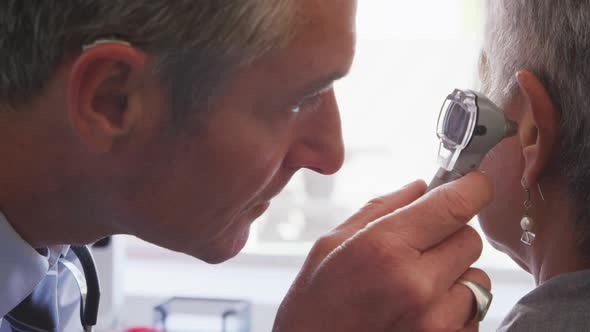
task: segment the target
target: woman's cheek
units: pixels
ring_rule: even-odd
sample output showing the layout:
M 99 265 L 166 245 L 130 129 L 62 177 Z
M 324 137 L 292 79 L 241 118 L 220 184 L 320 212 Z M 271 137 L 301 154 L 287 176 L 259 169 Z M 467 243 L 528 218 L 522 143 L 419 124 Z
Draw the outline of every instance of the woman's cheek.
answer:
M 510 245 L 513 239 L 518 232 L 522 202 L 524 198 L 524 192 L 520 185 L 520 181 L 524 167 L 519 141 L 515 138 L 511 138 L 502 142 L 488 154 L 482 163 L 481 170 L 493 179 L 495 186 L 495 197 L 491 204 L 482 211 L 479 215 L 480 223 L 483 230 L 490 239 L 499 244 Z

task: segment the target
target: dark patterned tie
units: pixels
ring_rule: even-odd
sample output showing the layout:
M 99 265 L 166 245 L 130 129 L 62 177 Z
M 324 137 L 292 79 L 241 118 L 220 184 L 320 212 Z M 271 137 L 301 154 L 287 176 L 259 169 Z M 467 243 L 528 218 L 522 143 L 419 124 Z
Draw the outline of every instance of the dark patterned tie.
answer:
M 28 297 L 5 316 L 4 318 L 12 327 L 13 331 L 17 332 L 28 331 L 49 331 L 53 332 L 58 330 L 59 322 L 57 297 L 58 273 L 58 264 L 54 264 L 47 274 Z

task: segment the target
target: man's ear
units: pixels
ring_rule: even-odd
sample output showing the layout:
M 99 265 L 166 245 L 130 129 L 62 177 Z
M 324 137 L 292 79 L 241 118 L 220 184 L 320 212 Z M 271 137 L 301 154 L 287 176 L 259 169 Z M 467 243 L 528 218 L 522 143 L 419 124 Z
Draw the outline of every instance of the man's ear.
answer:
M 77 132 L 91 150 L 99 153 L 110 151 L 117 140 L 130 133 L 141 117 L 144 110 L 139 98 L 141 77 L 145 72 L 145 54 L 127 45 L 117 42 L 102 42 L 86 48 L 73 64 L 68 87 L 68 104 L 70 118 Z
M 525 166 L 523 175 L 527 183 L 534 184 L 538 182 L 545 171 L 551 166 L 550 164 L 557 151 L 559 145 L 560 115 L 554 105 L 553 101 L 539 78 L 529 71 L 525 70 L 517 73 L 516 76 L 522 99 L 522 117 L 519 126 L 519 136 L 523 150 Z

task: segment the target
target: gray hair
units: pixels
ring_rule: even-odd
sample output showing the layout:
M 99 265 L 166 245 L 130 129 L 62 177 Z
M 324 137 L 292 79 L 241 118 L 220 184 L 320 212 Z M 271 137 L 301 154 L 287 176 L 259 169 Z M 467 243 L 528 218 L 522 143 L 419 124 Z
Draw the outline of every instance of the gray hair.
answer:
M 145 1 L 113 0 L 0 0 L 0 103 L 13 104 L 23 103 L 40 93 L 55 72 L 56 68 L 69 57 L 78 54 L 84 45 L 89 44 L 100 38 L 116 38 L 124 40 L 154 57 L 153 68 L 167 91 L 174 109 L 188 109 L 201 100 L 208 101 L 215 89 L 232 70 L 255 59 L 273 49 L 283 46 L 289 37 L 294 16 L 293 0 L 161 0 Z
M 564 0 L 487 0 L 487 17 L 483 64 L 483 88 L 498 104 L 503 105 L 514 92 L 517 86 L 515 72 L 526 68 L 537 75 L 543 83 L 561 115 L 561 144 L 559 165 L 568 181 L 568 191 L 576 207 L 576 222 L 580 237 L 581 249 L 590 255 L 590 1 Z

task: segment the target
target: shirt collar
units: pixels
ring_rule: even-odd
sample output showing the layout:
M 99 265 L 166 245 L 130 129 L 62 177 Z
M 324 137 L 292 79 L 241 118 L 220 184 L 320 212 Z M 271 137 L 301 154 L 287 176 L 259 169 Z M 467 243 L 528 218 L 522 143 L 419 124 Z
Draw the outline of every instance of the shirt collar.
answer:
M 62 246 L 51 247 L 46 250 L 47 255 L 42 255 L 23 239 L 20 236 L 14 229 L 3 214 L 0 211 L 0 267 L 0 299 L 0 319 L 27 297 L 44 277 L 48 271 L 57 261 L 61 253 L 69 248 Z

